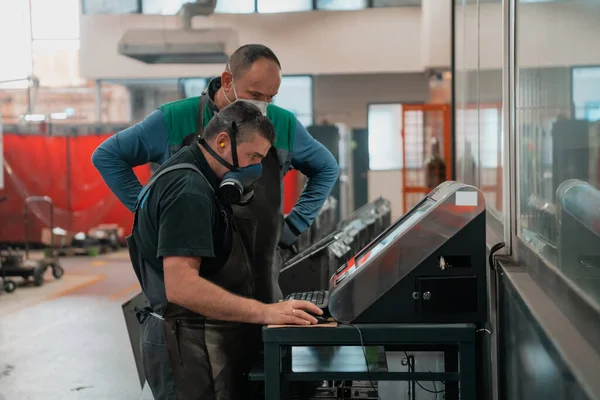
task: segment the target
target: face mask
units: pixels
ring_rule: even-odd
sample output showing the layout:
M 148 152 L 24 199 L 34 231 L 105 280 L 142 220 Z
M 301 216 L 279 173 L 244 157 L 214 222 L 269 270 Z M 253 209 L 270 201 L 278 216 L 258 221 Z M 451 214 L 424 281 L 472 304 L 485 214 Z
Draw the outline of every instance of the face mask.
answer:
M 236 128 L 234 122 L 233 134 L 229 134 L 231 141 L 233 165 L 229 163 L 222 158 L 201 138 L 199 142 L 211 156 L 224 166 L 230 170 L 224 176 L 216 193 L 224 203 L 230 205 L 246 205 L 250 203 L 254 195 L 254 184 L 262 176 L 262 164 L 256 164 L 241 168 L 239 168 L 236 142 L 235 137 Z
M 260 109 L 261 113 L 266 116 L 267 112 L 267 107 L 269 104 L 268 102 L 264 101 L 248 99 L 239 99 L 237 93 L 234 80 L 233 79 L 233 74 L 231 74 L 232 76 L 232 85 L 235 97 L 235 100 L 232 102 L 227 96 L 224 90 L 223 92 L 224 96 L 229 103 L 230 104 L 236 101 L 245 101 L 250 103 L 256 106 Z

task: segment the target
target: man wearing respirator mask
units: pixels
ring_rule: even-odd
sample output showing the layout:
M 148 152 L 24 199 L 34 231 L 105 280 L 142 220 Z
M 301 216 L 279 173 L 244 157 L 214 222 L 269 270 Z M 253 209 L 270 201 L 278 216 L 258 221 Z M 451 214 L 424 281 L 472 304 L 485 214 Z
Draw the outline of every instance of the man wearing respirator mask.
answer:
M 245 397 L 245 375 L 260 348 L 260 324 L 316 324 L 317 320 L 306 312 L 323 313 L 308 301 L 289 301 L 267 304 L 254 300 L 256 285 L 244 238 L 252 234 L 253 221 L 235 216 L 231 207 L 248 200 L 242 194 L 251 192 L 253 184 L 263 175 L 261 161 L 266 157 L 275 141 L 273 126 L 257 107 L 243 100 L 224 107 L 207 125 L 197 142 L 183 148 L 160 167 L 140 193 L 136 202 L 133 232 L 127 239 L 132 264 L 150 306 L 140 313 L 140 321 L 144 323 L 141 345 L 145 376 L 156 400 L 179 399 L 241 399 Z
M 311 136 L 292 113 L 270 103 L 278 92 L 281 81 L 281 66 L 273 51 L 262 45 L 252 44 L 241 47 L 232 54 L 221 77 L 212 80 L 202 96 L 186 99 L 163 105 L 141 122 L 109 138 L 95 151 L 92 160 L 109 187 L 128 208 L 133 211 L 141 186 L 131 168 L 151 162 L 163 163 L 185 144 L 194 143 L 197 136 L 213 117 L 218 110 L 238 100 L 248 100 L 258 106 L 274 125 L 276 141 L 262 162 L 262 175 L 253 187 L 240 194 L 245 201 L 233 206 L 235 215 L 254 221 L 255 230 L 245 239 L 253 266 L 256 270 L 256 299 L 266 302 L 275 302 L 282 298 L 278 283 L 281 260 L 277 248 L 289 249 L 293 247 L 299 235 L 307 229 L 319 212 L 338 178 L 339 168 L 331 153 Z M 293 167 L 308 177 L 308 181 L 296 205 L 284 221 L 283 210 L 283 177 Z M 230 190 L 237 186 L 232 181 Z

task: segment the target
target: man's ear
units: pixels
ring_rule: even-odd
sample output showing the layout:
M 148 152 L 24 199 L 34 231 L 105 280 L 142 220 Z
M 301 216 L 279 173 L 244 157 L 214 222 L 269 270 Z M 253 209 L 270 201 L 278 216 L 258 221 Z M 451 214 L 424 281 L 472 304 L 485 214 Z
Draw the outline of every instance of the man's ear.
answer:
M 230 140 L 229 136 L 227 132 L 220 132 L 216 137 L 216 142 L 215 140 L 216 147 L 219 152 L 223 153 L 227 146 Z
M 232 83 L 232 74 L 228 71 L 226 70 L 222 72 L 221 79 L 221 86 L 228 90 Z

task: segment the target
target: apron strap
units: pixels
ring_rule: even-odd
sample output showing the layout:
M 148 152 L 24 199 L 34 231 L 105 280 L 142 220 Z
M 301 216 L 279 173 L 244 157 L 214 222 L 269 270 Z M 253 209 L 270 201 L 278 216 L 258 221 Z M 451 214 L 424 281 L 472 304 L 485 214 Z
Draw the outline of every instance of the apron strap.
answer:
M 134 212 L 134 221 L 132 231 L 132 236 L 137 224 L 137 220 L 139 208 L 144 198 L 148 193 L 151 188 L 158 179 L 168 173 L 173 171 L 185 169 L 189 169 L 194 171 L 200 175 L 206 182 L 213 193 L 214 193 L 214 189 L 210 183 L 198 167 L 190 163 L 182 163 L 180 164 L 173 165 L 161 170 L 150 178 L 149 182 L 143 187 L 138 196 Z
M 204 125 L 204 111 L 206 102 L 206 98 L 208 95 L 203 92 L 199 100 L 199 107 L 198 112 L 196 133 L 199 138 L 203 135 Z

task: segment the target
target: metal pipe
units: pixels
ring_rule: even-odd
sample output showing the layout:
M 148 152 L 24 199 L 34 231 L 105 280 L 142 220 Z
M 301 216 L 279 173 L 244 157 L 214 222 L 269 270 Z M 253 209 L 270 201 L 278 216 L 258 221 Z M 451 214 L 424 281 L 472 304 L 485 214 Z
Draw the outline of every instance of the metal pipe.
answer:
M 191 3 L 187 3 L 182 6 L 178 13 L 181 18 L 181 25 L 183 29 L 188 30 L 192 29 L 192 17 L 200 15 L 207 16 L 212 14 L 216 6 L 217 0 L 201 0 Z

